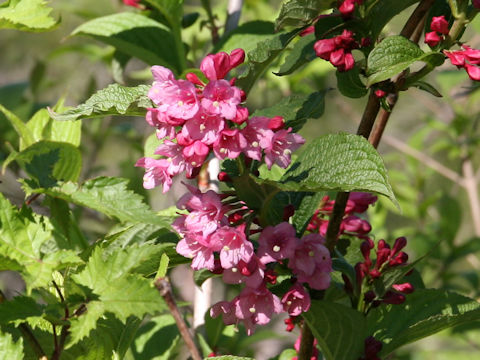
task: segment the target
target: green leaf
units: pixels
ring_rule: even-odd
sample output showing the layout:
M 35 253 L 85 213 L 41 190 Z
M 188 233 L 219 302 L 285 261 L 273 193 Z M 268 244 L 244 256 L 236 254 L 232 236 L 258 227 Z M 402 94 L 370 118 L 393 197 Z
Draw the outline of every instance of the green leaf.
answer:
M 411 86 L 415 87 L 419 89 L 427 92 L 436 97 L 443 97 L 441 93 L 432 85 L 426 82 L 418 80 L 419 81 L 414 82 Z
M 455 326 L 474 322 L 480 320 L 480 304 L 476 301 L 453 292 L 434 289 L 417 289 L 414 293 L 407 295 L 405 303 L 398 305 L 382 306 L 372 310 L 368 317 L 368 333 L 373 335 L 376 339 L 383 342 L 383 347 L 379 355 L 384 357 L 399 347 L 431 335 L 448 328 Z
M 424 61 L 430 66 L 437 66 L 444 62 L 444 55 L 437 53 L 424 53 L 418 46 L 418 45 L 402 36 L 391 36 L 386 38 L 375 47 L 370 53 L 367 60 L 367 86 L 369 87 L 374 84 L 388 79 L 404 70 L 417 61 Z
M 148 205 L 144 202 L 142 197 L 127 188 L 129 182 L 127 179 L 112 177 L 100 177 L 86 181 L 81 185 L 71 182 L 59 183 L 58 186 L 50 188 L 26 189 L 28 193 L 43 193 L 51 196 L 60 198 L 68 202 L 93 209 L 106 215 L 117 219 L 123 222 L 141 222 L 160 225 L 169 228 L 171 223 L 166 222 L 164 218 L 155 214 Z
M 20 360 L 24 359 L 23 346 L 23 341 L 21 337 L 17 342 L 14 342 L 11 335 L 7 333 L 2 333 L 0 330 L 0 354 L 3 359 L 14 360 Z
M 13 29 L 25 31 L 36 32 L 52 30 L 59 24 L 60 20 L 56 20 L 50 16 L 52 9 L 45 6 L 47 2 L 43 0 L 9 0 L 0 5 L 0 29 Z
M 165 17 L 172 27 L 177 26 L 181 23 L 182 19 L 183 9 L 183 0 L 144 0 L 149 4 L 161 12 L 164 17 Z
M 283 3 L 278 17 L 276 20 L 276 30 L 280 29 L 286 26 L 302 27 L 311 24 L 312 21 L 319 16 L 322 11 L 332 8 L 336 3 L 334 0 L 290 0 Z
M 279 355 L 278 360 L 290 360 L 294 357 L 298 357 L 298 354 L 296 350 L 294 349 L 286 349 Z
M 323 354 L 327 360 L 356 360 L 363 354 L 365 334 L 367 326 L 365 318 L 360 312 L 340 304 L 326 301 L 313 300 L 309 311 L 303 314 L 304 318 L 318 342 Z
M 303 65 L 308 63 L 316 58 L 316 54 L 314 50 L 313 46 L 316 40 L 315 34 L 310 34 L 300 38 L 294 45 L 292 49 L 289 53 L 284 62 L 281 66 L 278 72 L 275 73 L 276 75 L 281 76 L 287 75 L 292 73 Z
M 181 344 L 180 337 L 174 318 L 170 315 L 161 315 L 151 319 L 145 325 L 140 328 L 132 346 L 133 353 L 136 360 L 167 360 L 176 358 L 177 353 Z
M 43 140 L 49 140 L 59 142 L 63 142 L 71 144 L 74 146 L 79 147 L 81 139 L 81 122 L 64 122 L 56 121 L 51 118 L 47 109 L 41 109 L 27 122 L 26 126 L 30 131 L 33 137 L 34 143 Z M 20 147 L 20 151 L 29 146 L 28 144 L 24 145 L 22 140 Z
M 314 193 L 306 193 L 304 197 L 303 197 L 299 206 L 296 210 L 293 217 L 293 224 L 295 227 L 297 232 L 297 236 L 301 237 L 305 231 L 314 213 L 319 207 L 321 201 L 325 194 L 324 192 L 318 192 Z
M 106 88 L 98 91 L 93 95 L 83 104 L 59 114 L 50 110 L 49 112 L 51 117 L 56 120 L 78 120 L 88 118 L 102 117 L 110 115 L 145 116 L 146 109 L 153 106 L 147 95 L 150 86 L 140 85 L 136 87 L 126 87 L 116 84 L 111 84 Z
M 359 69 L 356 65 L 354 68 L 346 72 L 342 72 L 336 71 L 337 83 L 338 89 L 342 95 L 352 98 L 359 98 L 364 96 L 369 92 L 363 83 L 360 78 L 360 73 Z
M 292 131 L 296 132 L 301 129 L 308 119 L 316 119 L 323 115 L 325 104 L 324 105 L 325 96 L 325 92 L 317 92 L 307 95 L 292 95 L 283 99 L 271 107 L 255 111 L 251 116 L 263 116 L 267 117 L 282 116 L 286 122 L 286 127 L 292 127 Z
M 368 8 L 367 15 L 367 27 L 371 29 L 372 39 L 375 41 L 382 30 L 387 23 L 389 23 L 392 18 L 415 3 L 419 2 L 419 0 L 404 0 L 400 1 L 396 0 L 382 0 L 380 1 L 375 1 L 372 6 Z
M 171 50 L 177 45 L 169 29 L 160 23 L 143 15 L 130 12 L 125 12 L 93 19 L 77 27 L 72 33 L 72 35 L 86 35 L 110 45 L 114 47 L 125 54 L 138 58 L 150 65 L 162 65 L 170 68 L 178 73 L 180 72 L 178 56 L 176 52 Z
M 368 141 L 361 136 L 350 134 L 341 133 L 323 136 L 315 140 L 306 146 L 303 152 L 291 166 L 277 186 L 285 190 L 296 191 L 321 191 L 325 190 L 342 191 L 357 191 L 374 192 L 388 196 L 396 205 L 396 200 L 391 187 L 388 181 L 387 174 L 383 161 L 378 153 Z
M 230 53 L 233 49 L 242 48 L 247 53 L 254 49 L 260 41 L 262 41 L 272 37 L 275 33 L 274 28 L 274 24 L 271 22 L 257 20 L 244 23 L 231 31 L 216 44 L 212 52 L 215 53 L 220 51 L 224 51 Z
M 11 301 L 5 301 L 0 303 L 0 324 L 6 324 L 13 321 L 21 320 L 25 320 L 30 317 L 39 317 L 43 315 L 44 310 L 44 306 L 37 303 L 32 297 L 22 296 L 15 296 Z
M 79 316 L 75 317 L 70 320 L 70 329 L 69 327 L 70 336 L 66 345 L 66 349 L 70 348 L 77 343 L 90 334 L 91 330 L 95 329 L 97 324 L 98 319 L 104 314 L 105 310 L 105 304 L 99 301 L 92 301 L 85 304 L 86 311 Z
M 10 162 L 14 160 L 20 164 L 33 180 L 32 186 L 49 187 L 57 185 L 58 181 L 76 181 L 80 174 L 82 163 L 82 159 L 80 150 L 72 144 L 67 143 L 42 140 L 9 157 L 3 164 L 3 170 L 7 167 Z
M 0 111 L 4 114 L 19 136 L 24 146 L 29 146 L 35 142 L 33 135 L 24 122 L 20 119 L 14 114 L 0 104 Z
M 237 86 L 241 88 L 247 93 L 248 93 L 255 82 L 286 47 L 290 42 L 293 39 L 297 36 L 299 30 L 295 30 L 287 33 L 280 33 L 258 43 L 255 49 L 252 50 L 247 53 L 248 65 L 246 72 L 236 83 Z

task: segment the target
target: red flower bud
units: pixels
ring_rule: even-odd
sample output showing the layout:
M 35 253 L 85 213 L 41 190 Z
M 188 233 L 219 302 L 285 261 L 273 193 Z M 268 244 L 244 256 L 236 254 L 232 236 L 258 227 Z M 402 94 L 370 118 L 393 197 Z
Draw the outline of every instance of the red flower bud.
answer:
M 397 304 L 395 305 L 402 304 L 404 301 L 405 303 L 406 297 L 402 294 L 401 294 L 388 290 L 385 294 L 382 301 L 387 304 Z
M 374 291 L 372 290 L 370 290 L 364 294 L 364 300 L 366 303 L 370 303 L 375 299 L 376 295 Z
M 195 73 L 187 73 L 185 77 L 186 77 L 186 79 L 196 85 L 202 86 L 206 86 L 205 85 L 198 77 Z
M 283 212 L 283 221 L 288 221 L 289 218 L 294 215 L 295 209 L 295 208 L 292 204 L 288 204 L 290 205 L 285 206 Z
M 370 277 L 372 277 L 374 279 L 379 278 L 381 275 L 380 271 L 376 269 L 374 269 L 369 272 Z
M 380 89 L 379 89 L 375 91 L 375 96 L 378 98 L 382 98 L 386 96 L 386 92 Z
M 405 294 L 409 294 L 413 292 L 415 290 L 412 284 L 410 283 L 404 283 L 402 284 L 396 284 L 392 285 L 392 288 L 396 290 Z
M 269 120 L 268 127 L 271 130 L 275 131 L 279 130 L 283 128 L 285 123 L 283 117 L 279 116 L 275 116 Z
M 396 239 L 392 249 L 391 254 L 392 256 L 396 254 L 405 247 L 407 243 L 407 239 L 404 237 L 400 237 Z
M 232 181 L 229 175 L 225 172 L 219 172 L 219 174 L 217 176 L 218 180 L 222 182 L 230 182 Z
M 390 266 L 395 266 L 405 264 L 408 260 L 408 254 L 404 252 L 401 252 L 388 262 Z
M 443 16 L 434 17 L 432 18 L 430 26 L 431 30 L 434 31 L 438 32 L 446 36 L 449 32 L 448 23 L 445 18 L 445 16 L 441 15 Z
M 423 41 L 431 47 L 434 47 L 438 45 L 442 40 L 442 38 L 434 31 L 430 32 L 425 34 L 425 41 Z

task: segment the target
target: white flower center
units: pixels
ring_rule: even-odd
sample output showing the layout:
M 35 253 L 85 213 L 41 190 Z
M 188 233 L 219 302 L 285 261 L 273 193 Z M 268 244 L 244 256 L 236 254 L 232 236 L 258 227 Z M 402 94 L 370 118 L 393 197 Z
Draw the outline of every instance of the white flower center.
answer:
M 259 145 L 260 144 L 256 141 L 255 140 L 252 144 L 253 147 L 258 147 Z
M 315 256 L 314 250 L 313 252 L 312 250 L 308 252 L 308 256 L 313 257 Z
M 280 246 L 276 245 L 273 247 L 273 251 L 275 252 L 279 252 L 281 250 Z
M 230 249 L 226 244 L 223 248 L 224 251 L 229 251 Z
M 250 307 L 252 308 L 249 308 L 249 310 L 252 314 L 256 312 L 256 309 L 254 307 Z
M 203 132 L 206 128 L 207 127 L 203 124 L 200 124 L 200 131 Z
M 235 267 L 234 267 L 230 270 L 234 273 L 238 272 L 238 269 Z
M 219 107 L 219 102 L 218 101 L 214 101 L 213 104 L 214 107 Z
M 179 106 L 183 106 L 184 104 L 184 102 L 180 100 L 179 100 L 177 104 Z

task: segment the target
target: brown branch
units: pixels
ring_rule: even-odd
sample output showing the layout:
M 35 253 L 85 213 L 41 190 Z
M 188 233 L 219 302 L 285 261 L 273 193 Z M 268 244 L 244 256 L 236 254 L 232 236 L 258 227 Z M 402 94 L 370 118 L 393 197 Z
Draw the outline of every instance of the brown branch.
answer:
M 390 107 L 390 111 L 384 110 L 386 109 L 381 109 L 379 119 L 376 121 L 375 126 L 368 140 L 373 146 L 373 147 L 377 148 L 381 139 L 391 114 L 396 103 L 398 99 L 398 93 L 397 92 L 387 95 L 387 101 Z
M 298 356 L 298 360 L 310 360 L 312 356 L 313 351 L 314 337 L 310 328 L 304 320 L 303 328 L 302 326 L 301 341 L 300 348 Z
M 407 21 L 400 34 L 401 35 L 409 39 L 410 39 L 412 35 L 416 30 L 418 25 L 422 20 L 425 16 L 431 7 L 432 7 L 435 0 L 422 0 L 417 7 L 413 12 Z
M 180 333 L 186 344 L 192 356 L 193 360 L 203 360 L 193 340 L 193 338 L 180 312 L 172 295 L 170 283 L 167 278 L 159 278 L 154 281 L 155 286 L 165 301 L 171 313 L 175 320 Z

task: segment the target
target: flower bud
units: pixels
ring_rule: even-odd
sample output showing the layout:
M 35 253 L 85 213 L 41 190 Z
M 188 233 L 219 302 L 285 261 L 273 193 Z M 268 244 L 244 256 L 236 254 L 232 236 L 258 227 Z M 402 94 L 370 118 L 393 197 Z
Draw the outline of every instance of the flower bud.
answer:
M 401 252 L 388 262 L 390 266 L 404 265 L 408 260 L 408 254 L 404 252 Z
M 448 22 L 446 21 L 445 16 L 441 15 L 443 16 L 434 17 L 432 18 L 430 26 L 431 30 L 434 31 L 438 32 L 446 36 L 449 32 Z
M 433 31 L 425 34 L 425 40 L 424 42 L 433 48 L 434 47 L 438 45 L 442 40 L 442 38 L 434 31 Z
M 364 300 L 366 303 L 370 303 L 375 299 L 376 295 L 374 291 L 372 290 L 370 290 L 364 294 Z
M 186 77 L 186 79 L 196 85 L 202 86 L 206 86 L 205 85 L 198 77 L 195 73 L 187 73 L 185 77 Z
M 400 237 L 396 239 L 392 249 L 391 254 L 392 256 L 396 254 L 406 246 L 407 242 L 406 238 L 404 237 Z
M 402 284 L 396 284 L 392 285 L 392 288 L 396 290 L 405 294 L 409 294 L 415 291 L 414 286 L 410 283 L 404 283 Z
M 382 98 L 386 96 L 386 92 L 380 89 L 379 89 L 375 91 L 375 96 L 378 98 Z
M 222 182 L 230 182 L 232 181 L 229 175 L 225 172 L 219 172 L 219 174 L 217 176 L 218 180 Z
M 402 304 L 404 301 L 405 303 L 406 297 L 402 294 L 401 294 L 388 290 L 385 294 L 382 301 L 387 304 L 396 304 L 394 305 Z
M 284 126 L 284 121 L 283 117 L 279 116 L 275 116 L 269 120 L 268 127 L 271 130 L 276 131 L 282 129 Z

